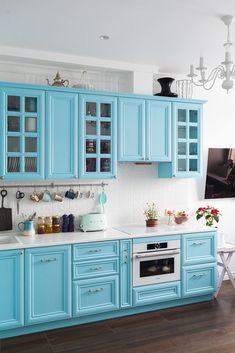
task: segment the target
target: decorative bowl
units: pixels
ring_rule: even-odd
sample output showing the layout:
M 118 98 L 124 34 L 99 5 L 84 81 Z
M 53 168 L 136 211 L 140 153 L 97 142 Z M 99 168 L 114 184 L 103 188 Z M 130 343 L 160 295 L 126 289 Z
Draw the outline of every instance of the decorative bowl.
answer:
M 187 221 L 188 220 L 188 216 L 187 215 L 183 215 L 181 216 L 175 216 L 174 221 L 175 219 L 175 223 L 180 224 L 181 224 Z

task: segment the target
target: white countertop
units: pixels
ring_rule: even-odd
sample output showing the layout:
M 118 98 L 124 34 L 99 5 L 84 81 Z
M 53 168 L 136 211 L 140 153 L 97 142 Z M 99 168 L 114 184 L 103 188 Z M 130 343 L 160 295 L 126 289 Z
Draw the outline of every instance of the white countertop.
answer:
M 50 246 L 72 244 L 90 242 L 111 240 L 128 239 L 137 237 L 154 236 L 168 236 L 176 234 L 181 234 L 201 232 L 208 232 L 214 230 L 208 227 L 204 227 L 197 225 L 189 225 L 185 224 L 181 225 L 174 225 L 170 226 L 165 224 L 162 224 L 155 227 L 151 227 L 147 228 L 143 225 L 125 225 L 114 228 L 110 228 L 105 231 L 88 232 L 61 233 L 30 236 L 23 236 L 18 233 L 11 232 L 0 232 L 0 250 L 4 250 L 28 248 L 37 247 Z M 18 242 L 13 243 L 1 244 L 1 236 L 8 236 L 15 237 Z
M 196 233 L 201 232 L 209 232 L 216 229 L 208 227 L 207 227 L 200 224 L 194 224 L 182 223 L 184 224 L 176 225 L 178 224 L 172 225 L 162 224 L 158 225 L 155 227 L 146 227 L 143 225 L 127 225 L 115 227 L 115 229 L 121 232 L 123 232 L 131 236 L 131 237 L 154 236 L 164 236 L 176 234 Z

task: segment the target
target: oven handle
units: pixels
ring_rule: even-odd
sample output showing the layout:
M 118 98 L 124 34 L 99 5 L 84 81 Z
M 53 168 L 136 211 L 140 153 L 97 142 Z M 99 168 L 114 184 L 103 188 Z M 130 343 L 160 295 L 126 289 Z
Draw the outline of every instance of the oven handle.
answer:
M 147 253 L 141 254 L 136 254 L 136 258 L 141 258 L 152 257 L 156 257 L 168 255 L 179 254 L 180 252 L 180 250 L 172 250 L 172 251 L 156 252 Z

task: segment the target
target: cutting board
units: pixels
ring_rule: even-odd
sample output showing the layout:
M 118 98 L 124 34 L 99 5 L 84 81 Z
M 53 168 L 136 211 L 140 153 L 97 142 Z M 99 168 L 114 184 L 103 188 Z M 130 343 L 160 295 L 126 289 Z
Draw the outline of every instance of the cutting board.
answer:
M 0 194 L 2 198 L 2 206 L 0 209 L 0 231 L 12 230 L 12 209 L 10 208 L 5 208 L 4 205 L 4 199 L 7 195 L 7 190 L 3 189 L 4 190 L 1 190 Z

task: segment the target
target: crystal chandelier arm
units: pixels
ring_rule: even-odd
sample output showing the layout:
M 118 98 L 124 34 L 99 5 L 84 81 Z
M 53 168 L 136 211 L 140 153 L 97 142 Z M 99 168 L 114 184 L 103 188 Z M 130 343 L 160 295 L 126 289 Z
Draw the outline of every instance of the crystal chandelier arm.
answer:
M 213 69 L 209 75 L 207 79 L 205 79 L 199 83 L 198 83 L 194 81 L 193 76 L 191 80 L 191 81 L 194 85 L 202 87 L 202 85 L 204 89 L 209 90 L 214 86 L 216 78 L 220 75 L 218 74 L 220 74 L 224 73 L 224 69 L 222 65 L 219 65 L 219 66 Z M 207 83 L 211 83 L 212 84 L 208 87 Z

